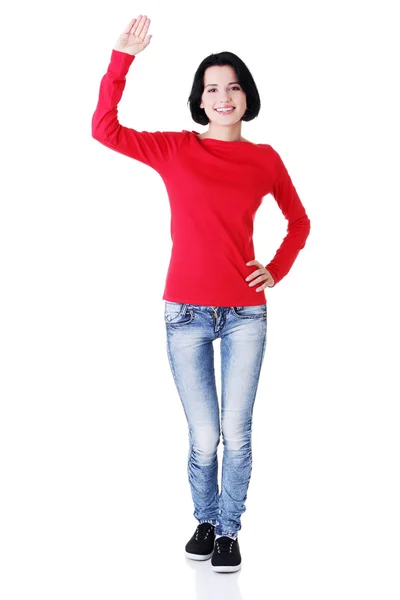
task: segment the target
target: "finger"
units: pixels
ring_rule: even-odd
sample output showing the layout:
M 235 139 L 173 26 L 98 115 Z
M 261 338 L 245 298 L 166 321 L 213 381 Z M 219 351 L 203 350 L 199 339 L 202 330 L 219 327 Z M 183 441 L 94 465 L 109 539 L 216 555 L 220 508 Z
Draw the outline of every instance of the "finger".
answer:
M 273 287 L 274 283 L 272 279 L 270 278 L 268 278 L 264 283 L 263 285 L 256 289 L 256 291 L 261 291 L 267 287 Z
M 246 281 L 248 281 L 252 279 L 258 275 L 260 275 L 262 271 L 259 269 L 255 271 L 249 275 L 246 279 Z
M 144 37 L 145 34 L 148 28 L 148 25 L 146 30 L 145 28 L 146 23 L 147 25 L 147 17 L 148 16 L 144 15 L 139 22 L 137 30 L 135 32 L 136 36 L 140 37 L 140 38 Z
M 143 32 L 142 32 L 144 36 L 147 34 L 151 21 L 150 17 L 149 19 L 148 17 L 144 23 L 144 27 Z
M 145 41 L 141 42 L 143 43 L 145 47 L 147 46 L 151 39 L 151 35 L 146 36 L 147 33 L 149 29 L 148 26 L 144 31 L 142 37 L 145 37 Z
M 148 35 L 150 36 L 147 36 L 145 40 L 143 42 L 143 44 L 142 42 L 144 48 L 146 48 L 150 42 L 150 41 L 152 37 L 152 35 Z
M 124 32 L 124 33 L 129 34 L 132 28 L 136 21 L 136 18 L 133 18 L 128 24 L 125 29 Z
M 249 266 L 255 264 L 261 267 L 262 265 L 258 261 L 254 259 L 255 260 L 250 261 L 246 263 L 246 266 Z
M 268 279 L 265 275 L 263 277 L 261 274 L 261 276 L 254 280 L 249 283 L 249 286 L 253 286 L 259 283 L 264 282 Z

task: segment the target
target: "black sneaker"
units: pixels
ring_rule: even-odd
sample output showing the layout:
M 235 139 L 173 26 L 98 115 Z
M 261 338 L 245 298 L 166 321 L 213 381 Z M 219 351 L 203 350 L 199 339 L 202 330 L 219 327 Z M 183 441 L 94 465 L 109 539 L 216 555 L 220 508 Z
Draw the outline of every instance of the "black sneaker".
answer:
M 213 552 L 215 536 L 215 526 L 209 523 L 200 523 L 197 527 L 192 537 L 185 546 L 185 553 L 186 557 L 195 560 L 207 560 L 212 556 Z
M 220 572 L 233 572 L 239 570 L 241 567 L 241 557 L 238 540 L 235 540 L 227 536 L 221 536 L 215 540 L 215 544 L 211 562 L 211 567 L 213 571 Z

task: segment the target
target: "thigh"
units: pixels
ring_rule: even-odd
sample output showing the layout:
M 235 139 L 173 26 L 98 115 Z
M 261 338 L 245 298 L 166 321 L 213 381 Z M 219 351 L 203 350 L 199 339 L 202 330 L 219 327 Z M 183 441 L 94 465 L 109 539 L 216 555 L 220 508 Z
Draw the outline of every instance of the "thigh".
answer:
M 166 301 L 164 314 L 166 330 L 167 350 L 171 369 L 177 389 L 183 405 L 188 423 L 199 436 L 202 430 L 208 435 L 211 428 L 215 435 L 220 432 L 219 417 L 219 410 L 215 376 L 212 322 L 204 312 L 196 311 L 194 306 Z
M 251 417 L 254 402 L 265 352 L 267 332 L 267 309 L 265 304 L 256 306 L 233 307 L 228 311 L 224 332 L 221 337 L 222 419 L 230 417 L 235 424 L 233 428 L 237 431 L 240 427 L 238 421 L 242 423 L 248 422 Z

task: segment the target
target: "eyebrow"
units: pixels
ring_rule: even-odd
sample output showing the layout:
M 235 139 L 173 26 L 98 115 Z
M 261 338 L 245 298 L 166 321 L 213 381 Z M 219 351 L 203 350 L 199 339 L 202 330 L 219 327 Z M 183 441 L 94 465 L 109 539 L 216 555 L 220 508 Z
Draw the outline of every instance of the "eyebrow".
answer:
M 240 83 L 236 81 L 228 83 L 228 85 L 237 84 L 241 85 L 240 84 Z M 218 86 L 218 84 L 208 84 L 204 87 L 213 86 Z

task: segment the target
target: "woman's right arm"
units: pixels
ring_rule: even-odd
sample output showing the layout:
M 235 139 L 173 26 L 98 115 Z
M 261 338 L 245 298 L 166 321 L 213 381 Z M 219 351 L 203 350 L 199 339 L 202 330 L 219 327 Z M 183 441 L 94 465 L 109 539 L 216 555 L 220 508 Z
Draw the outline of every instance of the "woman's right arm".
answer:
M 183 140 L 183 132 L 157 132 L 139 131 L 121 125 L 118 120 L 118 105 L 125 87 L 127 73 L 137 54 L 150 44 L 151 35 L 144 39 L 151 19 L 139 16 L 138 20 L 134 19 L 129 23 L 112 51 L 110 62 L 107 71 L 101 81 L 98 102 L 92 118 L 92 137 L 104 145 L 114 150 L 146 164 L 156 169 L 173 155 Z

